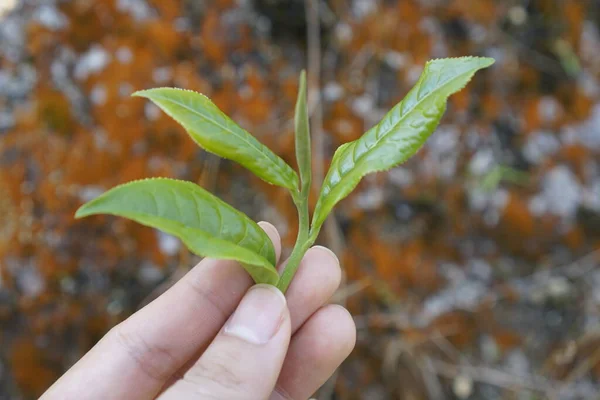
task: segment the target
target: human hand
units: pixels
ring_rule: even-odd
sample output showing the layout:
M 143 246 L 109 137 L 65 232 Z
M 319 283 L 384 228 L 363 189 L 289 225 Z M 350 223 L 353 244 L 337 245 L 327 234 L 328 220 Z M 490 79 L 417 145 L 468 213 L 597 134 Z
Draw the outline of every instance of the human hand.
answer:
M 355 326 L 349 313 L 338 305 L 325 305 L 340 283 L 341 272 L 338 260 L 330 250 L 317 246 L 307 252 L 285 297 L 273 286 L 253 285 L 250 277 L 235 261 L 204 259 L 169 290 L 113 329 L 42 396 L 41 400 L 66 399 L 236 399 L 304 400 L 317 390 L 349 354 L 355 344 Z M 280 236 L 272 225 L 262 222 L 261 226 L 273 241 L 278 261 L 281 250 Z

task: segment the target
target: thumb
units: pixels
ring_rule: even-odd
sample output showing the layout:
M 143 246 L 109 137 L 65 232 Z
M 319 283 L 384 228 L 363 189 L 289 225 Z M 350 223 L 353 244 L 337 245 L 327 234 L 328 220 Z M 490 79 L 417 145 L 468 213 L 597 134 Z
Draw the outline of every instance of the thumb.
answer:
M 267 399 L 271 394 L 278 378 L 289 344 L 291 333 L 289 313 L 284 295 L 274 286 L 258 284 L 250 289 L 240 303 L 237 309 L 201 357 L 182 378 L 162 394 L 161 399 L 201 398 L 222 399 Z

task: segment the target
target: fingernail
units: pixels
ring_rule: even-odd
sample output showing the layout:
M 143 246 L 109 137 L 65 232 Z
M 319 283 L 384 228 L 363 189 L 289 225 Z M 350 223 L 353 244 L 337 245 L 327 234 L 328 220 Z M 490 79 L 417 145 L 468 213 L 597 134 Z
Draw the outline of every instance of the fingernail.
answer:
M 338 258 L 336 254 L 330 249 L 326 247 L 319 245 L 315 245 L 317 246 L 313 246 L 313 249 L 319 249 L 327 253 L 335 260 L 338 265 L 340 265 L 339 259 Z
M 283 294 L 278 289 L 273 286 L 264 284 L 259 284 L 254 286 L 250 289 L 242 300 L 234 314 L 228 321 L 225 326 L 223 332 L 228 335 L 235 336 L 251 344 L 260 345 L 267 343 L 275 334 L 279 330 L 286 305 L 286 300 Z
M 257 224 L 264 230 L 268 230 L 272 233 L 273 233 L 277 240 L 281 241 L 281 237 L 276 227 L 270 223 L 265 221 L 261 221 Z

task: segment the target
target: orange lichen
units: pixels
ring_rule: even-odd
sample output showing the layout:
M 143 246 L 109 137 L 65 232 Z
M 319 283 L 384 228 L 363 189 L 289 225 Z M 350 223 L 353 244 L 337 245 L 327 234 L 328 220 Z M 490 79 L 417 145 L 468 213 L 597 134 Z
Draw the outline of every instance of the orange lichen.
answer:
M 568 31 L 567 41 L 575 48 L 577 48 L 581 34 L 586 11 L 583 3 L 573 2 L 565 2 L 561 4 L 562 8 L 561 12 L 564 16 Z
M 448 338 L 448 339 L 453 345 L 459 349 L 461 349 L 469 345 L 475 339 L 476 333 L 476 322 L 473 316 L 463 312 L 449 312 L 437 318 L 430 324 L 429 329 L 432 332 L 437 332 Z
M 0 213 L 3 217 L 1 226 L 0 227 L 0 258 L 12 242 L 14 236 L 17 229 L 17 217 L 18 219 L 17 211 L 10 193 L 5 182 L 5 178 L 0 173 Z
M 225 35 L 225 31 L 221 28 L 219 14 L 213 10 L 209 10 L 205 16 L 201 27 L 202 47 L 205 57 L 210 61 L 218 65 L 223 63 L 226 58 L 227 47 L 222 39 Z
M 470 20 L 476 22 L 486 25 L 493 24 L 498 16 L 495 5 L 493 0 L 453 0 L 448 7 L 448 14 L 456 13 L 457 15 L 461 15 Z
M 21 337 L 13 342 L 11 348 L 11 356 L 9 361 L 14 378 L 20 388 L 26 396 L 36 397 L 40 396 L 43 392 L 58 376 L 44 356 L 44 351 L 34 344 L 34 338 L 30 337 Z
M 324 128 L 335 137 L 338 143 L 343 143 L 355 140 L 364 132 L 364 125 L 362 119 L 355 115 L 349 106 L 344 101 L 340 101 L 333 103 L 327 115 L 328 118 L 325 120 Z
M 585 179 L 586 169 L 590 162 L 590 157 L 589 149 L 583 145 L 579 144 L 573 144 L 571 145 L 567 145 L 561 148 L 559 155 L 563 160 L 565 160 L 575 173 L 581 180 Z
M 505 207 L 501 218 L 501 222 L 510 228 L 510 234 L 517 240 L 527 240 L 531 238 L 534 232 L 535 226 L 534 220 L 529 210 L 527 205 L 523 200 L 516 196 L 511 194 Z
M 571 250 L 575 252 L 579 250 L 584 246 L 586 241 L 584 231 L 581 227 L 575 226 L 577 227 L 572 227 L 562 236 L 564 242 Z

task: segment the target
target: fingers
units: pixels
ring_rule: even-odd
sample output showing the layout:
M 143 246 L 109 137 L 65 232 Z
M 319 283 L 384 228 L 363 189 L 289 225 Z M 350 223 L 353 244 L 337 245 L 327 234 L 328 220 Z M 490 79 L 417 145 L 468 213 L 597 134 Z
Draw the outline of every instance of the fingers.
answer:
M 285 298 L 277 288 L 267 285 L 256 285 L 248 291 L 235 312 L 201 357 L 188 371 L 183 378 L 166 390 L 159 398 L 164 399 L 199 398 L 224 399 L 267 399 L 273 390 L 287 351 L 291 333 L 290 318 Z
M 282 249 L 281 244 L 281 238 L 278 231 L 276 227 L 270 223 L 265 221 L 261 221 L 257 223 L 265 232 L 271 240 L 273 244 L 276 256 L 276 264 L 278 263 L 280 258 Z
M 315 246 L 308 250 L 301 262 L 292 282 L 286 293 L 292 324 L 292 332 L 296 332 L 299 327 L 317 310 L 327 302 L 335 292 L 340 284 L 341 276 L 341 271 L 338 259 L 332 251 L 322 246 Z
M 322 385 L 348 355 L 354 346 L 355 338 L 355 328 L 353 320 L 344 308 L 332 305 L 323 307 L 338 288 L 341 278 L 341 270 L 338 259 L 333 252 L 325 247 L 315 246 L 307 252 L 286 294 L 292 322 L 292 332 L 294 332 L 284 365 L 271 399 L 275 400 L 286 399 L 306 399 Z
M 111 330 L 101 341 L 46 393 L 46 399 L 65 398 L 64 393 L 72 393 L 72 398 L 146 399 L 155 396 L 169 377 L 201 348 L 210 342 L 233 311 L 251 284 L 251 278 L 236 261 L 204 259 L 170 289 L 151 303 Z M 272 240 L 278 257 L 281 250 L 280 238 L 276 230 L 270 223 L 260 223 L 262 227 Z
M 288 308 L 290 313 L 292 334 L 316 311 L 326 303 L 338 287 L 341 279 L 341 270 L 337 258 L 329 249 L 319 246 L 315 246 L 307 251 L 286 294 Z M 200 357 L 200 353 L 195 357 L 175 375 L 173 381 L 167 382 L 168 387 L 184 376 L 194 362 Z
M 350 353 L 355 345 L 356 335 L 355 323 L 349 313 L 343 307 L 336 305 L 328 305 L 318 310 L 298 331 L 293 337 L 289 347 L 285 362 L 278 380 L 277 387 L 269 400 L 303 400 L 309 398 L 332 375 L 335 370 Z

